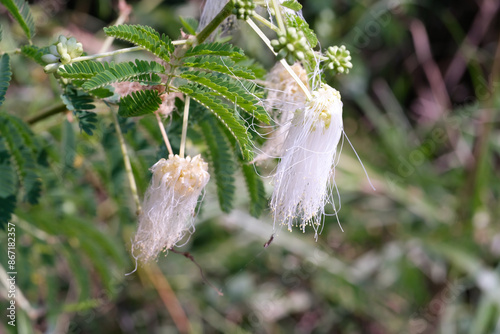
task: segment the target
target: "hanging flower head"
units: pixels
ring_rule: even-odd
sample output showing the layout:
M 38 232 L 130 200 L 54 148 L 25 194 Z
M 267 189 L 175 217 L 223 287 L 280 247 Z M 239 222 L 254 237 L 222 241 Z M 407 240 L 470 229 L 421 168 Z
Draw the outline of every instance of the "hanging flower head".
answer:
M 293 119 L 283 146 L 283 155 L 278 165 L 274 179 L 275 188 L 271 200 L 271 207 L 274 217 L 274 221 L 286 225 L 290 231 L 295 222 L 305 233 L 305 225 L 312 225 L 316 232 L 316 236 L 324 211 L 324 206 L 328 203 L 332 203 L 331 191 L 328 184 L 331 177 L 337 154 L 337 147 L 343 130 L 342 115 L 342 104 L 339 92 L 323 83 L 320 88 L 312 94 L 314 98 L 303 107 L 296 110 Z
M 194 232 L 193 222 L 195 215 L 195 210 L 200 194 L 208 182 L 210 177 L 207 163 L 198 155 L 193 158 L 188 157 L 182 158 L 177 155 L 170 155 L 168 160 L 162 159 L 150 168 L 153 174 L 151 183 L 146 192 L 142 212 L 139 218 L 139 226 L 133 243 L 132 250 L 138 250 L 140 253 L 137 258 L 144 262 L 155 259 L 162 250 L 167 250 L 176 245 L 186 234 Z
M 268 90 L 267 98 L 265 101 L 265 105 L 269 111 L 271 116 L 276 124 L 276 128 L 268 137 L 266 142 L 259 151 L 259 153 L 252 162 L 258 163 L 267 159 L 282 155 L 282 149 L 285 138 L 295 111 L 298 106 L 302 106 L 306 101 L 306 97 L 301 90 L 295 79 L 290 76 L 289 72 L 285 69 L 281 63 L 277 63 L 271 70 L 267 76 Z M 300 63 L 295 63 L 291 68 L 306 87 L 308 87 L 307 73 Z

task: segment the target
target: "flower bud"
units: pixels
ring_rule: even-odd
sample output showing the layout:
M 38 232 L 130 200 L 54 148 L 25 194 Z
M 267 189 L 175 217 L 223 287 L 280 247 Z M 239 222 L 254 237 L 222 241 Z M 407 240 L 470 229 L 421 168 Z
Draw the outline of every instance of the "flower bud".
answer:
M 54 63 L 59 62 L 59 57 L 56 56 L 52 54 L 46 54 L 41 57 L 41 58 L 44 62 L 50 64 L 50 63 Z
M 44 69 L 45 73 L 49 74 L 50 73 L 55 73 L 60 65 L 59 63 L 53 63 L 45 66 Z

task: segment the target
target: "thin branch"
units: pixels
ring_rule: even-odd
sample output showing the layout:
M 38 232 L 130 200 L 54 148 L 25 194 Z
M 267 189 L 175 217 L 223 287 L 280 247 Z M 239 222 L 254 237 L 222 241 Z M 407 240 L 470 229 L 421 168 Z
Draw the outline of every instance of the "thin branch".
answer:
M 191 40 L 187 39 L 185 40 L 180 40 L 172 41 L 172 44 L 175 45 L 183 45 L 189 42 Z
M 71 60 L 71 63 L 83 61 L 88 60 L 92 60 L 94 59 L 107 57 L 125 53 L 143 50 L 144 49 L 140 46 L 137 46 L 133 47 L 121 49 L 120 49 L 112 51 L 106 52 L 101 53 L 88 56 L 84 56 L 75 58 Z
M 475 17 L 470 29 L 459 48 L 446 70 L 444 77 L 448 87 L 455 87 L 463 75 L 466 69 L 467 63 L 471 60 L 471 56 L 475 56 L 477 54 L 478 46 L 484 37 L 488 32 L 488 28 L 493 20 L 495 18 L 500 7 L 500 2 L 497 0 L 483 0 L 479 5 L 479 11 Z
M 151 263 L 148 267 L 143 268 L 144 271 L 153 284 L 166 308 L 170 314 L 175 325 L 180 333 L 190 333 L 190 326 L 189 321 L 179 301 L 166 278 L 155 263 Z
M 487 98 L 484 102 L 484 106 L 476 132 L 478 136 L 474 146 L 473 155 L 474 153 L 474 163 L 469 173 L 463 195 L 463 201 L 462 208 L 464 220 L 470 222 L 472 221 L 471 216 L 477 208 L 481 206 L 483 199 L 481 198 L 482 192 L 481 185 L 485 186 L 484 181 L 481 183 L 482 174 L 490 168 L 488 164 L 488 154 L 490 151 L 490 143 L 492 132 L 492 127 L 495 116 L 495 112 L 498 112 L 494 105 L 494 101 L 497 91 L 496 91 L 500 76 L 500 37 L 497 42 L 497 46 L 491 71 L 491 76 L 489 81 L 488 94 Z
M 167 136 L 166 131 L 158 112 L 155 113 L 160 130 L 165 144 L 169 153 L 169 155 L 174 155 L 171 145 Z
M 129 156 L 127 150 L 121 129 L 119 124 L 118 119 L 114 111 L 110 107 L 113 120 L 117 134 L 118 138 L 119 138 L 120 148 L 123 156 L 126 174 L 128 179 L 132 194 L 136 207 L 136 214 L 139 215 L 142 210 L 138 194 L 135 178 L 133 174 Z
M 285 27 L 283 19 L 281 15 L 280 6 L 278 0 L 271 0 L 275 12 L 275 16 L 277 20 L 278 24 L 280 30 L 284 32 L 285 31 Z
M 171 248 L 168 250 L 173 252 L 173 253 L 182 255 L 187 258 L 197 266 L 200 272 L 203 282 L 204 282 L 208 285 L 214 290 L 216 291 L 219 296 L 223 296 L 223 293 L 208 281 L 204 274 L 204 273 L 201 267 L 196 261 L 192 255 L 188 252 L 182 252 L 178 251 L 173 248 Z
M 119 15 L 115 23 L 114 24 L 115 26 L 120 25 L 127 21 L 132 10 L 131 6 L 127 4 L 125 0 L 119 0 L 118 5 Z M 100 53 L 103 52 L 107 51 L 112 44 L 115 38 L 115 37 L 108 36 L 104 42 L 100 50 Z
M 203 30 L 196 35 L 196 40 L 198 44 L 202 44 L 205 39 L 209 37 L 212 33 L 226 18 L 232 14 L 232 11 L 234 7 L 234 3 L 233 1 L 229 1 L 215 17 Z
M 180 158 L 184 158 L 184 156 L 186 141 L 187 132 L 188 124 L 189 111 L 190 103 L 190 97 L 186 96 L 184 108 L 183 122 L 182 131 L 181 137 L 180 150 L 179 154 Z
M 413 40 L 416 54 L 419 62 L 422 66 L 436 101 L 442 109 L 440 112 L 443 113 L 443 111 L 451 106 L 451 101 L 445 85 L 444 79 L 438 66 L 433 58 L 427 32 L 422 22 L 418 20 L 414 20 L 410 25 L 410 30 Z
M 0 51 L 0 55 L 7 54 L 20 54 L 22 53 L 21 49 L 18 48 L 13 50 L 7 51 Z
M 253 16 L 256 20 L 260 22 L 269 28 L 277 32 L 280 29 L 275 25 L 273 24 L 265 18 L 260 15 L 256 13 L 254 13 Z
M 68 111 L 66 106 L 63 102 L 59 104 L 55 105 L 44 109 L 38 114 L 31 117 L 25 120 L 28 124 L 32 125 L 49 117 L 54 115 Z
M 312 100 L 312 96 L 309 90 L 299 78 L 293 70 L 283 58 L 282 60 L 280 60 L 281 63 L 297 83 L 304 93 L 309 101 Z M 249 18 L 246 21 L 249 25 L 265 43 L 274 55 L 278 55 L 277 54 L 274 50 L 268 38 L 256 24 Z

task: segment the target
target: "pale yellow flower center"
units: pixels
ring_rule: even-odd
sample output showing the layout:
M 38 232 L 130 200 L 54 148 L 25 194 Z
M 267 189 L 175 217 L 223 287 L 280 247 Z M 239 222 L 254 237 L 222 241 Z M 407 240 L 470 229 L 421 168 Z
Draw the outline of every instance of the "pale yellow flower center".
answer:
M 190 195 L 194 192 L 198 192 L 205 186 L 209 179 L 208 168 L 208 164 L 204 162 L 201 156 L 181 158 L 177 155 L 173 156 L 170 156 L 168 160 L 162 159 L 161 164 L 154 172 L 155 177 L 161 179 L 169 187 L 173 187 L 176 194 L 180 196 Z

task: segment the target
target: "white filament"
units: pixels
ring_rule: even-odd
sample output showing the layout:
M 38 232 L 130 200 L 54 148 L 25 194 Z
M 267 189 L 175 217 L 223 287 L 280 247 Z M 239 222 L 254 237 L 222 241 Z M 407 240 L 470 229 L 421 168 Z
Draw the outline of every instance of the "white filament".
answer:
M 271 135 L 267 137 L 267 141 L 259 151 L 259 153 L 252 162 L 260 162 L 269 158 L 274 158 L 282 155 L 283 144 L 294 114 L 294 111 L 299 107 L 304 105 L 306 101 L 306 97 L 297 83 L 289 74 L 285 69 L 282 64 L 278 62 L 271 70 L 267 76 L 268 88 L 268 94 L 265 103 L 266 108 L 270 111 L 270 115 L 277 126 Z M 305 86 L 308 86 L 307 81 L 307 73 L 300 63 L 295 63 L 291 68 L 301 80 Z
M 139 227 L 133 242 L 132 250 L 141 253 L 136 257 L 143 262 L 155 259 L 162 250 L 167 250 L 174 246 L 188 233 L 194 232 L 193 222 L 195 215 L 195 209 L 200 195 L 209 180 L 208 166 L 200 156 L 181 158 L 177 155 L 170 155 L 168 160 L 162 159 L 150 168 L 153 174 L 150 186 L 146 192 L 143 204 L 143 210 L 139 218 Z
M 318 229 L 324 214 L 324 208 L 326 204 L 333 203 L 331 189 L 328 185 L 334 171 L 334 167 L 337 154 L 337 147 L 343 131 L 342 112 L 342 104 L 339 92 L 323 83 L 320 88 L 313 93 L 313 99 L 303 108 L 297 109 L 293 118 L 283 146 L 283 155 L 274 176 L 274 183 L 275 187 L 271 201 L 271 207 L 274 217 L 274 222 L 285 225 L 291 230 L 294 223 L 304 232 L 306 225 L 312 225 L 317 235 Z

